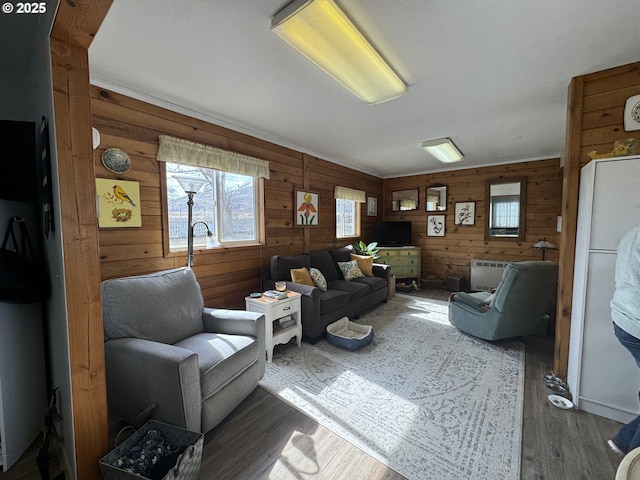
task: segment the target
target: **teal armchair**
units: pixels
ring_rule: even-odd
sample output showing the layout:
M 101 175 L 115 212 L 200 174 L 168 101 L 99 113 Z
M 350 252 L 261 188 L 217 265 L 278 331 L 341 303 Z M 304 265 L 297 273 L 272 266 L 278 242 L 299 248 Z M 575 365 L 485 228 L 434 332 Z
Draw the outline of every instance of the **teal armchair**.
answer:
M 527 261 L 510 263 L 506 268 L 502 278 L 493 295 L 487 292 L 467 293 L 461 292 L 452 296 L 449 306 L 449 321 L 461 330 L 476 337 L 491 341 L 500 339 L 534 334 L 541 335 L 547 331 L 549 318 L 546 312 L 556 291 L 558 268 L 555 263 L 548 261 Z

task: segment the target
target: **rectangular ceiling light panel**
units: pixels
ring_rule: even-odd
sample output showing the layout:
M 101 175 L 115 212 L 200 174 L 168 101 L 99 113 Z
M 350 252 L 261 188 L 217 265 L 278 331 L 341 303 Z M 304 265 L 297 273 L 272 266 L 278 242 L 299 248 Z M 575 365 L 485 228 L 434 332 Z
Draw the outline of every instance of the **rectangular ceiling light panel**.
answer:
M 461 153 L 449 138 L 442 138 L 439 139 L 422 142 L 422 148 L 441 162 L 446 163 L 453 163 L 461 160 L 465 157 Z
M 407 92 L 407 87 L 404 83 L 333 0 L 295 0 L 272 17 L 271 30 L 368 104 L 380 103 L 397 97 Z

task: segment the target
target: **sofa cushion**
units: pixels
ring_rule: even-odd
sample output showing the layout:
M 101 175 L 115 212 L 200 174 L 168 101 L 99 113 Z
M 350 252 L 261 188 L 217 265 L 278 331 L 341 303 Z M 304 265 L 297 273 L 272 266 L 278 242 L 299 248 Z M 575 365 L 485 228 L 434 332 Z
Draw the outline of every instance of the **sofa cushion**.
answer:
M 119 338 L 131 337 L 171 344 L 204 330 L 202 315 L 204 303 L 200 288 L 192 269 L 181 268 L 144 275 L 106 280 L 101 283 L 103 322 L 105 340 Z
M 365 284 L 369 286 L 371 292 L 377 291 L 387 286 L 387 281 L 383 278 L 375 276 L 367 276 L 352 280 L 353 283 L 361 283 Z
M 337 266 L 330 253 L 325 250 L 308 253 L 311 263 L 311 267 L 316 268 L 321 271 L 328 282 L 341 279 Z
M 364 277 L 364 275 L 359 268 L 357 262 L 354 260 L 346 262 L 338 262 L 338 265 L 341 271 L 345 281 L 350 281 L 354 279 Z
M 340 309 L 344 308 L 349 304 L 350 300 L 349 294 L 345 291 L 334 289 L 329 289 L 325 292 L 320 292 L 320 314 L 322 315 Z
M 316 268 L 311 268 L 309 271 L 313 282 L 315 286 L 324 292 L 326 292 L 328 287 L 327 288 L 327 283 L 326 279 L 320 270 Z
M 308 255 L 288 256 L 281 256 L 277 255 L 271 257 L 271 278 L 276 281 L 285 280 L 292 281 L 290 273 L 291 269 L 294 269 L 303 267 L 310 268 L 310 263 Z
M 302 268 L 291 269 L 290 272 L 293 283 L 296 283 L 311 286 L 315 286 L 309 270 L 305 267 L 300 267 Z
M 373 276 L 373 263 L 374 257 L 370 256 L 351 254 L 350 258 L 357 262 L 359 268 L 365 276 Z
M 352 301 L 365 297 L 371 292 L 370 287 L 366 284 L 361 282 L 341 280 L 338 280 L 328 283 L 329 291 L 334 290 L 338 290 L 347 293 L 349 296 L 349 300 Z
M 255 338 L 247 336 L 210 333 L 200 333 L 176 343 L 175 345 L 194 352 L 198 355 L 198 366 L 200 374 L 202 398 L 205 399 L 215 393 L 254 363 L 260 355 L 265 353 L 259 351 L 259 345 Z

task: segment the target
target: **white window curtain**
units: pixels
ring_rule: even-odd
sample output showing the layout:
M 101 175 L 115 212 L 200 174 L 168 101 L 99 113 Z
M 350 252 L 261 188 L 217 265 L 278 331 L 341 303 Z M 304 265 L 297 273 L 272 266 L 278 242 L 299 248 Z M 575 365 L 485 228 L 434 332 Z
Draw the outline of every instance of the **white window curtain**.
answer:
M 270 179 L 269 162 L 245 155 L 165 135 L 160 135 L 159 140 L 159 148 L 157 156 L 158 161 L 177 163 L 208 168 L 230 173 Z
M 501 196 L 492 198 L 493 207 L 492 214 L 492 226 L 495 228 L 517 228 L 519 223 L 519 196 Z
M 361 203 L 366 203 L 365 195 L 365 191 L 357 190 L 341 186 L 335 186 L 334 195 L 335 199 L 349 200 Z

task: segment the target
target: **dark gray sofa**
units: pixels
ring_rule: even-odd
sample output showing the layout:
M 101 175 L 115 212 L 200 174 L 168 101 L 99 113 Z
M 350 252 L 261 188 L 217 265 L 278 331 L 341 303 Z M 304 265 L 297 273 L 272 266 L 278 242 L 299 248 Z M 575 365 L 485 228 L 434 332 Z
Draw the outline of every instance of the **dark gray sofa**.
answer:
M 325 333 L 328 325 L 345 316 L 351 319 L 377 304 L 387 301 L 389 292 L 390 269 L 387 265 L 373 264 L 373 276 L 346 281 L 336 262 L 351 261 L 350 255 L 353 251 L 349 246 L 338 249 L 317 251 L 295 256 L 272 256 L 271 265 L 263 270 L 263 288 L 266 290 L 274 288 L 275 281 L 286 281 L 288 289 L 302 294 L 301 306 L 302 310 L 301 315 L 303 330 L 303 336 L 314 342 Z M 290 270 L 301 267 L 316 268 L 321 271 L 327 280 L 328 288 L 325 293 L 318 288 L 291 282 Z

